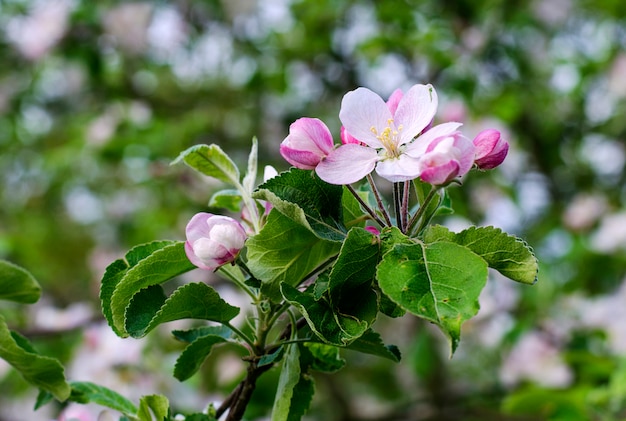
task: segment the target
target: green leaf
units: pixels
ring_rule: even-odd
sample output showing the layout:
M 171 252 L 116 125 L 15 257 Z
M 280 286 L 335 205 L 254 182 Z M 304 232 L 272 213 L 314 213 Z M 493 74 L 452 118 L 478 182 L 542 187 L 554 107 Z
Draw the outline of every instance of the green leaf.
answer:
M 221 336 L 215 335 L 207 335 L 195 339 L 191 344 L 186 347 L 177 360 L 174 369 L 174 377 L 181 381 L 185 381 L 197 372 L 206 358 L 210 353 L 214 345 L 226 342 L 228 341 Z
M 315 390 L 313 378 L 303 373 L 300 377 L 298 382 L 294 388 L 288 417 L 286 421 L 300 421 L 309 409 Z
M 375 318 L 377 311 L 376 296 L 373 291 L 366 289 L 362 292 L 362 296 L 356 296 L 352 297 L 355 304 L 356 314 L 346 314 L 335 308 L 325 299 L 316 300 L 312 292 L 301 292 L 284 282 L 281 286 L 281 291 L 285 299 L 300 311 L 311 329 L 323 342 L 338 346 L 345 346 L 360 337 L 369 327 Z
M 343 223 L 342 186 L 328 184 L 321 180 L 314 172 L 296 169 L 292 169 L 273 178 L 261 185 L 253 197 L 268 201 L 273 204 L 274 208 L 312 232 L 320 238 L 332 241 L 342 241 L 346 235 L 346 229 Z
M 261 367 L 265 365 L 272 364 L 281 360 L 285 353 L 285 346 L 280 346 L 273 352 L 269 354 L 262 355 L 257 364 L 258 367 Z
M 126 309 L 129 305 L 134 295 L 143 289 L 150 286 L 160 284 L 196 267 L 188 260 L 184 250 L 184 242 L 161 242 L 162 247 L 155 250 L 148 248 L 142 251 L 141 257 L 145 251 L 152 251 L 148 255 L 136 261 L 136 264 L 132 265 L 136 260 L 129 258 L 129 268 L 120 271 L 122 264 L 113 262 L 114 267 L 109 275 L 107 287 L 110 288 L 114 284 L 112 293 L 109 298 L 104 298 L 101 289 L 101 297 L 103 301 L 103 309 L 105 299 L 110 302 L 111 319 L 118 335 L 123 336 L 129 336 L 125 328 L 125 321 Z M 105 271 L 105 280 L 108 275 Z
M 125 316 L 126 324 L 126 330 L 131 336 L 138 338 L 143 336 L 160 324 L 176 320 L 187 319 L 199 319 L 224 323 L 230 321 L 239 314 L 240 309 L 229 304 L 221 298 L 213 288 L 203 283 L 191 283 L 182 286 L 175 290 L 170 297 L 166 299 L 159 286 L 154 286 L 135 295 L 129 305 Z
M 502 410 L 506 414 L 521 416 L 525 419 L 542 419 L 557 421 L 586 421 L 591 419 L 587 404 L 588 403 L 589 391 L 587 387 L 576 387 L 565 390 L 560 390 L 537 388 L 527 388 L 516 391 L 508 395 L 502 404 Z
M 330 297 L 332 303 L 337 303 L 354 293 L 355 289 L 366 288 L 363 284 L 371 283 L 375 275 L 376 267 L 379 257 L 379 242 L 377 237 L 364 229 L 356 227 L 350 230 L 346 239 L 342 245 L 340 252 L 333 266 L 330 276 L 328 288 Z
M 221 190 L 217 192 L 212 195 L 208 204 L 209 207 L 219 208 L 226 209 L 233 212 L 240 212 L 242 199 L 241 194 L 237 190 L 229 189 Z
M 537 281 L 538 263 L 533 251 L 527 243 L 517 237 L 510 235 L 495 227 L 471 227 L 456 234 L 440 226 L 432 226 L 425 235 L 425 242 L 432 242 L 441 240 L 454 242 L 466 247 L 484 259 L 488 265 L 513 281 L 532 285 Z
M 253 192 L 256 186 L 256 181 L 258 162 L 258 141 L 256 137 L 252 137 L 252 145 L 249 156 L 248 155 L 247 171 L 242 183 L 244 190 L 250 194 Z
M 64 401 L 70 396 L 71 388 L 65 378 L 63 366 L 56 359 L 38 354 L 26 339 L 15 332 L 10 331 L 3 317 L 0 315 L 0 357 L 10 364 L 23 376 L 25 380 L 37 387 L 50 392 L 54 397 L 60 401 Z
M 392 361 L 399 362 L 401 358 L 400 350 L 394 345 L 385 345 L 382 340 L 379 334 L 371 329 L 369 329 L 360 337 L 346 347 L 346 349 L 377 356 L 392 360 Z
M 232 330 L 225 326 L 221 325 L 219 326 L 203 326 L 186 330 L 176 330 L 172 331 L 172 333 L 176 339 L 183 342 L 190 343 L 203 336 L 212 335 L 222 336 L 225 340 L 231 338 L 232 334 Z
M 101 283 L 100 296 L 102 311 L 109 325 L 118 336 L 123 336 L 122 332 L 116 326 L 113 321 L 113 313 L 111 305 L 111 298 L 117 286 L 129 269 L 135 266 L 138 262 L 147 257 L 154 252 L 169 245 L 176 244 L 172 241 L 157 241 L 140 245 L 134 247 L 126 254 L 124 259 L 119 259 L 111 263 L 106 269 Z
M 41 287 L 30 273 L 24 269 L 14 264 L 4 260 L 0 260 L 0 299 L 8 300 L 21 303 L 35 303 L 40 298 L 41 292 Z
M 137 415 L 140 421 L 167 421 L 169 418 L 169 401 L 165 396 L 159 395 L 146 395 L 141 398 L 139 408 Z
M 320 239 L 303 227 L 274 209 L 270 213 L 267 221 L 260 233 L 247 239 L 247 265 L 256 278 L 263 282 L 261 287 L 264 294 L 275 301 L 281 301 L 280 289 L 280 283 L 285 282 L 291 285 L 298 285 L 339 251 L 340 244 Z
M 172 163 L 172 165 L 177 164 L 182 161 L 195 170 L 202 174 L 236 186 L 240 186 L 240 176 L 238 168 L 226 153 L 217 145 L 213 144 L 209 145 L 202 144 L 193 146 L 182 152 Z
M 288 347 L 280 375 L 271 417 L 271 421 L 284 421 L 288 419 L 291 400 L 293 394 L 293 390 L 298 382 L 300 377 L 300 373 L 299 350 L 297 344 L 291 344 Z
M 71 382 L 72 392 L 70 399 L 72 401 L 85 404 L 91 402 L 120 412 L 128 416 L 134 417 L 137 412 L 137 407 L 130 401 L 116 392 L 103 386 L 98 385 L 90 382 Z
M 364 214 L 364 210 L 362 209 L 360 204 L 354 196 L 349 192 L 349 191 L 344 185 L 342 197 L 343 217 L 343 222 L 345 226 L 349 229 L 355 226 L 362 227 L 365 225 Z
M 311 369 L 317 371 L 330 373 L 338 371 L 345 366 L 346 362 L 340 355 L 340 348 L 330 345 L 314 342 L 303 343 L 301 349 L 301 356 L 306 353 L 310 354 L 307 359 L 307 362 Z
M 437 324 L 449 338 L 452 354 L 458 345 L 460 338 L 460 331 L 462 323 L 475 315 L 479 308 L 478 297 L 487 280 L 487 266 L 484 260 L 463 246 L 446 242 L 436 242 L 425 246 L 419 243 L 409 244 L 396 244 L 390 251 L 386 253 L 378 267 L 377 276 L 381 290 L 393 301 L 413 314 Z

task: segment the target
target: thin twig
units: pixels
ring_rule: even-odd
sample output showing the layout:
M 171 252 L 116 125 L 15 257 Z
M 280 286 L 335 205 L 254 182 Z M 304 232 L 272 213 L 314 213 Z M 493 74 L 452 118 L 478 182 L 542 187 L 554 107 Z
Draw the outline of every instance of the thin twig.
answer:
M 366 177 L 371 187 L 373 193 L 376 199 L 378 207 L 386 222 L 387 222 L 387 226 L 392 226 L 391 220 L 389 215 L 382 201 L 381 196 L 378 190 L 370 173 Z
M 386 225 L 378 216 L 363 200 L 354 189 L 351 185 L 345 185 L 348 189 L 370 216 L 382 227 L 386 226 Z

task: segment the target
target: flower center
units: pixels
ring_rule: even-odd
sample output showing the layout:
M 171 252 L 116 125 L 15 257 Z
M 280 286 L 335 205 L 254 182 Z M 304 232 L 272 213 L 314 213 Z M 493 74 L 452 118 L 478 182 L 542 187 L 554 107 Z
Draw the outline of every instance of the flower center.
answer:
M 401 153 L 399 142 L 399 133 L 402 131 L 403 127 L 402 125 L 395 127 L 393 119 L 389 118 L 387 122 L 388 126 L 379 133 L 377 129 L 373 125 L 370 129 L 371 131 L 382 144 L 385 149 L 387 158 L 398 158 Z

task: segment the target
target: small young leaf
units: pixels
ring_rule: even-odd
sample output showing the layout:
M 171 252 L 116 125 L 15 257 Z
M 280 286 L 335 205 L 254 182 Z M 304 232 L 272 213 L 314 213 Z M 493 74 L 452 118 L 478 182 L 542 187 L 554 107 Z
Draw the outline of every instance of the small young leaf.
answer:
M 169 420 L 169 401 L 165 396 L 159 395 L 148 395 L 141 397 L 139 408 L 137 415 L 140 421 L 165 421 Z
M 215 335 L 207 335 L 198 338 L 185 348 L 177 360 L 174 369 L 174 377 L 181 381 L 185 381 L 197 372 L 206 358 L 210 353 L 214 345 L 221 343 L 227 342 L 227 340 L 221 336 Z
M 418 243 L 410 244 L 396 244 L 390 251 L 386 253 L 378 267 L 377 276 L 381 290 L 393 301 L 411 313 L 437 324 L 449 339 L 452 353 L 459 344 L 461 324 L 476 314 L 479 308 L 478 297 L 487 280 L 487 265 L 484 260 L 465 247 L 450 242 L 437 242 L 424 246 Z
M 38 354 L 30 344 L 27 339 L 16 333 L 9 330 L 5 322 L 4 318 L 0 315 L 0 357 L 14 367 L 27 381 L 33 385 L 49 392 L 60 401 L 64 401 L 70 396 L 71 388 L 65 378 L 64 369 L 58 360 Z
M 254 191 L 256 185 L 255 181 L 256 181 L 258 162 L 258 141 L 256 137 L 253 137 L 252 141 L 252 145 L 248 159 L 247 167 L 247 171 L 242 182 L 244 190 L 250 194 Z
M 117 282 L 110 297 L 111 318 L 115 327 L 121 336 L 127 336 L 128 334 L 125 329 L 125 318 L 126 310 L 134 295 L 141 290 L 152 285 L 160 284 L 196 267 L 188 260 L 184 250 L 184 242 L 171 242 L 163 247 L 151 253 L 126 270 L 114 273 L 110 278 L 111 283 Z
M 322 240 L 306 229 L 274 209 L 270 213 L 267 221 L 260 233 L 247 239 L 247 265 L 256 278 L 263 282 L 261 287 L 263 292 L 274 301 L 281 301 L 280 289 L 280 283 L 285 282 L 291 285 L 297 285 L 339 251 L 340 243 Z
M 160 324 L 168 322 L 187 318 L 213 321 L 221 323 L 228 322 L 239 314 L 240 309 L 225 302 L 214 289 L 203 283 L 190 283 L 180 287 L 168 298 L 164 301 L 158 291 L 147 293 L 136 294 L 131 301 L 125 316 L 127 332 L 133 337 L 138 338 L 143 336 Z M 157 307 L 159 302 L 163 302 L 162 306 Z
M 426 243 L 439 240 L 450 241 L 466 247 L 484 259 L 488 265 L 513 281 L 533 285 L 537 280 L 538 262 L 531 248 L 523 240 L 508 234 L 496 227 L 471 227 L 456 234 L 440 226 L 430 227 L 425 237 Z
M 38 300 L 41 294 L 41 288 L 33 276 L 26 270 L 14 264 L 4 260 L 0 260 L 0 299 L 29 304 L 34 303 Z
M 213 194 L 210 199 L 208 205 L 209 207 L 226 209 L 233 212 L 240 212 L 242 199 L 241 194 L 236 190 L 229 189 L 225 190 L 221 190 Z
M 238 168 L 230 158 L 218 145 L 213 144 L 211 145 L 195 145 L 182 152 L 172 163 L 173 165 L 183 161 L 189 166 L 200 173 L 220 180 L 235 186 L 239 185 L 240 176 Z
M 342 197 L 343 191 L 341 186 L 333 185 L 324 182 L 314 173 L 305 170 L 293 169 L 273 178 L 261 185 L 253 197 L 268 201 L 279 211 L 294 221 L 312 232 L 321 239 L 333 241 L 341 241 L 345 238 L 347 230 L 343 224 L 343 210 Z
M 75 402 L 84 403 L 92 402 L 97 404 L 120 412 L 125 415 L 134 417 L 137 412 L 137 407 L 130 401 L 116 392 L 103 386 L 98 385 L 90 382 L 71 382 L 72 392 L 70 400 Z

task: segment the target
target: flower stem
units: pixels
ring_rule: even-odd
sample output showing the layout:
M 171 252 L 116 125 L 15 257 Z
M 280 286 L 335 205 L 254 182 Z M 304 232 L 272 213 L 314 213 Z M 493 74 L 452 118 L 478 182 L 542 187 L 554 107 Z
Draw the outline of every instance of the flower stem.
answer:
M 250 338 L 239 329 L 235 327 L 235 326 L 228 322 L 224 322 L 223 324 L 230 329 L 236 334 L 243 340 L 253 349 L 255 348 L 255 344 L 254 343 Z
M 410 182 L 406 181 L 403 184 L 402 207 L 401 211 L 402 219 L 402 225 L 406 230 L 405 235 L 408 231 L 408 219 L 409 213 L 408 208 L 409 204 L 410 186 Z
M 428 206 L 439 190 L 439 187 L 433 187 L 428 194 L 424 200 L 420 205 L 418 210 L 409 222 L 406 233 L 411 233 L 415 227 L 418 221 L 423 217 L 426 210 Z
M 403 218 L 401 213 L 402 191 L 401 182 L 393 182 L 393 199 L 395 210 L 396 221 L 396 225 L 400 231 L 404 233 L 403 222 Z
M 378 216 L 363 200 L 354 189 L 351 185 L 345 185 L 348 189 L 366 211 L 381 227 L 385 226 L 385 224 Z
M 242 282 L 233 274 L 229 270 L 225 265 L 219 268 L 220 273 L 227 277 L 231 280 L 240 288 L 254 300 L 258 299 L 257 298 L 254 292 L 250 288 L 249 286 Z M 249 274 L 249 272 L 239 256 L 236 261 L 240 267 L 245 268 L 244 270 Z
M 378 190 L 370 173 L 366 177 L 371 187 L 373 193 L 376 199 L 378 207 L 386 222 L 386 226 L 392 226 L 391 220 L 389 215 L 382 201 L 380 194 Z

